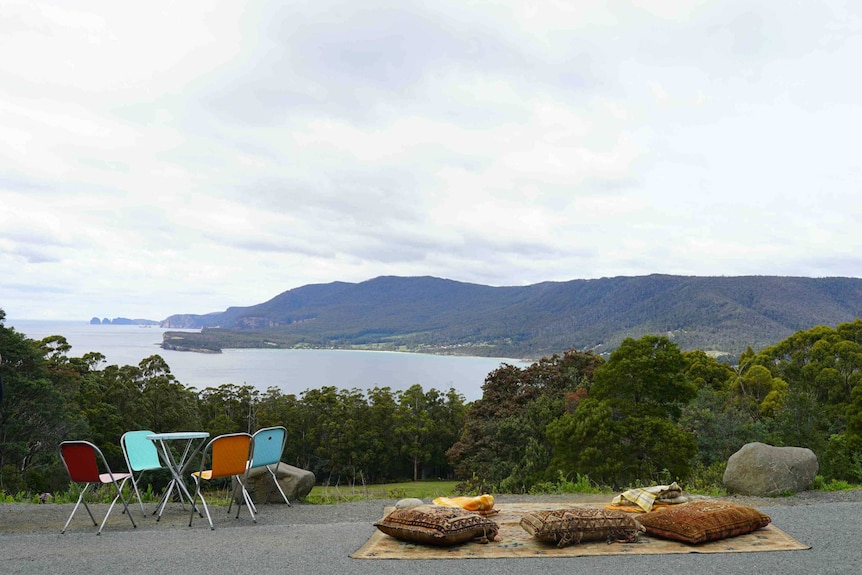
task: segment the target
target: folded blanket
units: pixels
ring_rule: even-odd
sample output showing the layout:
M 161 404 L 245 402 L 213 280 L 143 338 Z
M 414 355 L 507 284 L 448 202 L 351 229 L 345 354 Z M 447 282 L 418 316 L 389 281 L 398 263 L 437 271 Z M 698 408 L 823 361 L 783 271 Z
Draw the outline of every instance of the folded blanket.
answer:
M 635 506 L 637 507 L 636 511 L 640 511 L 647 512 L 651 511 L 656 504 L 675 504 L 687 501 L 682 495 L 682 491 L 676 482 L 669 485 L 660 485 L 643 488 L 637 488 L 626 491 L 614 498 L 609 508 L 621 509 L 626 507 Z
M 436 505 L 451 507 L 459 507 L 470 511 L 483 512 L 489 512 L 493 510 L 494 502 L 493 496 L 488 494 L 472 497 L 438 497 L 432 501 Z

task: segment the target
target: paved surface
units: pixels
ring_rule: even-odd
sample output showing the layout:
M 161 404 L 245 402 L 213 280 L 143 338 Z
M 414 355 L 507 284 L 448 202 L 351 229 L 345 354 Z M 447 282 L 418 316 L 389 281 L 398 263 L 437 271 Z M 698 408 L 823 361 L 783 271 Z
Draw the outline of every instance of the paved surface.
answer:
M 258 523 L 254 525 L 244 509 L 238 520 L 222 506 L 211 510 L 217 528 L 212 532 L 205 520 L 195 515 L 193 527 L 188 526 L 189 515 L 178 503 L 170 504 L 160 523 L 151 515 L 143 517 L 138 506 L 133 512 L 139 528 L 133 529 L 127 517 L 115 510 L 100 537 L 81 508 L 64 536 L 59 533 L 73 505 L 0 505 L 0 574 L 26 574 L 103 575 L 127 572 L 146 574 L 183 574 L 199 570 L 228 574 L 426 574 L 437 575 L 481 574 L 496 575 L 599 573 L 603 575 L 771 573 L 792 574 L 862 574 L 862 493 L 856 492 L 852 496 L 768 499 L 742 502 L 755 505 L 771 516 L 774 524 L 813 549 L 801 551 L 699 555 L 619 556 L 558 559 L 430 560 L 361 560 L 348 558 L 374 533 L 373 522 L 381 517 L 385 506 L 395 501 L 367 501 L 334 505 L 260 505 Z M 583 501 L 569 496 L 537 498 L 500 496 L 497 501 Z M 107 506 L 91 506 L 100 521 Z

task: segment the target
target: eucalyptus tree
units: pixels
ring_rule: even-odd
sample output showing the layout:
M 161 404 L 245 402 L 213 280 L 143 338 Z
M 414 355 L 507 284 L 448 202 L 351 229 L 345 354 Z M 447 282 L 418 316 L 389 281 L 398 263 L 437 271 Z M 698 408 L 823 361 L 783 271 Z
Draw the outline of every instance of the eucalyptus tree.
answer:
M 334 436 L 338 434 L 336 429 L 340 415 L 338 389 L 333 386 L 324 386 L 320 388 L 306 390 L 300 396 L 301 409 L 299 415 L 303 432 L 304 459 L 302 467 L 315 473 L 318 480 L 328 483 L 339 481 L 338 471 L 333 472 L 333 465 L 338 460 L 333 448 Z
M 504 364 L 485 378 L 482 398 L 471 403 L 467 408 L 460 437 L 447 453 L 457 476 L 475 482 L 474 489 L 505 489 L 509 491 L 525 491 L 537 482 L 546 480 L 552 453 L 552 445 L 546 433 L 547 426 L 564 414 L 566 410 L 587 394 L 593 385 L 593 376 L 604 360 L 593 353 L 571 350 L 562 354 L 544 358 L 525 368 Z
M 198 408 L 198 396 L 194 389 L 183 386 L 170 371 L 170 367 L 160 355 L 153 355 L 141 360 L 136 368 L 131 368 L 131 374 L 142 395 L 142 427 L 160 432 L 167 432 L 201 428 L 202 424 Z
M 426 395 L 421 385 L 415 384 L 406 390 L 398 393 L 399 401 L 398 422 L 394 431 L 395 441 L 401 455 L 410 462 L 412 469 L 412 477 L 414 481 L 420 479 L 423 465 L 431 458 L 433 447 L 433 439 L 438 429 L 438 422 L 434 419 L 433 411 L 438 397 Z
M 199 404 L 198 408 L 204 429 L 212 435 L 241 432 L 252 433 L 258 429 L 258 417 L 257 413 L 260 393 L 253 386 L 247 385 L 223 384 L 217 387 L 208 387 L 198 393 Z
M 398 425 L 399 413 L 398 397 L 390 387 L 375 387 L 367 391 L 368 408 L 365 414 L 361 433 L 363 437 L 362 448 L 366 453 L 367 466 L 365 472 L 371 481 L 389 480 L 404 477 L 402 461 L 400 454 L 394 445 L 394 431 Z
M 304 430 L 300 423 L 299 414 L 301 407 L 299 400 L 294 394 L 285 394 L 277 387 L 269 387 L 264 393 L 259 396 L 259 401 L 257 405 L 257 419 L 259 427 L 284 426 L 287 431 L 287 439 L 284 451 L 282 455 L 282 460 L 294 466 L 301 467 L 304 460 L 302 456 Z
M 57 459 L 56 445 L 64 439 L 86 434 L 88 424 L 81 416 L 73 398 L 78 382 L 75 368 L 63 369 L 62 377 L 53 366 L 65 366 L 62 349 L 53 349 L 49 352 L 38 342 L 5 326 L 5 312 L 0 308 L 0 376 L 3 382 L 3 397 L 0 403 L 0 489 L 11 492 L 27 489 L 52 491 L 63 483 L 62 468 Z M 53 355 L 50 361 L 45 355 Z
M 624 487 L 639 481 L 655 481 L 668 474 L 673 478 L 684 478 L 690 473 L 692 460 L 697 450 L 695 438 L 677 424 L 684 406 L 695 397 L 696 387 L 685 375 L 686 361 L 677 346 L 664 337 L 647 335 L 638 340 L 627 338 L 611 355 L 608 361 L 596 370 L 589 397 L 579 402 L 574 412 L 566 413 L 547 427 L 554 447 L 553 468 L 565 474 L 581 473 L 609 486 Z
M 417 383 L 409 388 L 396 394 L 398 405 L 395 415 L 395 426 L 390 438 L 402 460 L 409 463 L 409 467 L 404 468 L 415 481 L 429 477 L 442 477 L 451 475 L 452 469 L 446 456 L 447 451 L 457 439 L 464 419 L 465 408 L 463 396 L 452 388 L 445 393 L 433 388 L 426 391 Z
M 683 353 L 688 365 L 685 375 L 698 388 L 695 398 L 683 407 L 679 422 L 680 427 L 694 435 L 697 442 L 697 453 L 694 465 L 702 470 L 715 466 L 723 466 L 727 459 L 744 444 L 751 441 L 765 441 L 767 437 L 766 426 L 752 421 L 749 409 L 741 406 L 732 390 L 736 378 L 747 372 L 747 365 L 740 369 L 718 361 L 699 349 Z
M 856 319 L 833 328 L 826 326 L 816 326 L 808 330 L 800 331 L 775 345 L 760 351 L 755 358 L 756 362 L 787 383 L 788 389 L 781 409 L 776 410 L 771 420 L 773 444 L 808 446 L 816 452 L 821 462 L 821 472 L 828 479 L 862 480 L 862 458 L 859 454 L 862 441 L 855 429 L 862 390 L 862 320 Z

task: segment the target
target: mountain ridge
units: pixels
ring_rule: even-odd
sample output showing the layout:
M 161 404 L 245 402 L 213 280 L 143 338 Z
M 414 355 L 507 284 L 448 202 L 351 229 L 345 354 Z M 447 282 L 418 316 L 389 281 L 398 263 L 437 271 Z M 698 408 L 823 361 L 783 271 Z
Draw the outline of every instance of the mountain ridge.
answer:
M 228 347 L 312 347 L 380 349 L 504 357 L 536 358 L 574 348 L 608 352 L 626 338 L 651 334 L 668 336 L 684 350 L 696 349 L 734 356 L 750 346 L 756 350 L 778 342 L 799 330 L 852 321 L 862 315 L 862 279 L 842 277 L 811 278 L 790 276 L 686 276 L 656 274 L 540 283 L 524 286 L 488 286 L 428 276 L 411 277 L 383 276 L 357 283 L 338 282 L 311 284 L 285 291 L 263 303 L 200 315 L 174 314 L 161 322 L 162 328 L 201 328 L 201 334 L 166 332 L 163 348 L 214 351 Z

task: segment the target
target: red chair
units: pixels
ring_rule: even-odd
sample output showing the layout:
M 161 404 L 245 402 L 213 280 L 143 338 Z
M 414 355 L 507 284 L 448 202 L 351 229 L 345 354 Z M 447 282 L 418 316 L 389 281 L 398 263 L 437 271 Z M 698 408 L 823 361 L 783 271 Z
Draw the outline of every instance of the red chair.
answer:
M 117 500 L 122 499 L 126 514 L 136 529 L 136 525 L 129 511 L 126 500 L 122 493 L 122 489 L 131 475 L 130 473 L 113 473 L 100 449 L 88 441 L 63 441 L 59 447 L 60 454 L 73 485 L 79 493 L 78 500 L 61 533 L 65 532 L 82 501 L 94 525 L 98 525 L 84 497 L 88 489 L 93 485 L 113 485 L 117 492 L 96 534 L 100 534 Z M 105 472 L 100 472 L 99 461 L 101 461 L 102 468 Z

